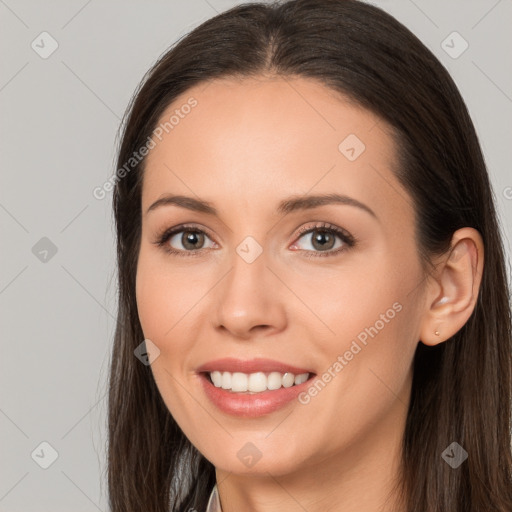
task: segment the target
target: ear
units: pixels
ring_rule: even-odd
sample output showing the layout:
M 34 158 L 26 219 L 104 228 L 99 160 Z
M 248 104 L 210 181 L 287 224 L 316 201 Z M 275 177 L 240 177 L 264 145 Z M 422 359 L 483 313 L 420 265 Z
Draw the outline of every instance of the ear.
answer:
M 484 249 L 482 237 L 476 229 L 467 227 L 458 230 L 452 235 L 451 248 L 447 256 L 443 256 L 436 266 L 435 277 L 429 280 L 426 295 L 425 309 L 420 332 L 420 340 L 426 345 L 433 346 L 445 341 L 458 332 L 465 324 L 473 312 L 477 299 L 482 277 L 484 261 Z

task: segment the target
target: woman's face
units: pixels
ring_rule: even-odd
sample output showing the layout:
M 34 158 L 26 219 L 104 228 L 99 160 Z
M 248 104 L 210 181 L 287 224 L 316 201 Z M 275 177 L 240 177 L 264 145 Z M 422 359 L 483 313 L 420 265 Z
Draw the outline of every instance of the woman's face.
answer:
M 145 337 L 160 349 L 151 369 L 164 402 L 187 437 L 217 468 L 233 473 L 284 475 L 303 468 L 332 463 L 353 465 L 355 460 L 370 462 L 390 456 L 389 448 L 396 446 L 403 433 L 412 375 L 412 360 L 419 336 L 424 305 L 423 277 L 414 236 L 413 202 L 394 176 L 395 149 L 385 123 L 317 82 L 305 79 L 263 79 L 217 80 L 188 89 L 167 109 L 160 122 L 173 121 L 153 139 L 156 144 L 147 156 L 142 195 L 142 232 L 136 284 L 137 307 Z M 176 226 L 178 230 L 159 245 L 161 234 Z M 339 201 L 311 199 L 337 194 Z M 187 196 L 190 200 L 173 201 L 170 196 Z

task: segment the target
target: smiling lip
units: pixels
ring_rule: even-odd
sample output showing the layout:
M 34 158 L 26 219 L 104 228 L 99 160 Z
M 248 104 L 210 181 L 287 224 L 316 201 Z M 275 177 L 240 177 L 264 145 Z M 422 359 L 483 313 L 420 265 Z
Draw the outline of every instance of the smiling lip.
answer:
M 289 403 L 311 384 L 311 380 L 316 374 L 310 370 L 268 359 L 241 360 L 232 358 L 226 358 L 208 362 L 200 366 L 197 370 L 203 389 L 207 397 L 223 412 L 235 416 L 247 418 L 253 418 L 272 413 Z M 300 384 L 286 388 L 282 387 L 276 390 L 269 390 L 257 393 L 241 392 L 237 393 L 214 386 L 209 377 L 209 372 L 216 371 L 221 371 L 249 373 L 263 372 L 267 373 L 273 371 L 283 373 L 289 372 L 295 375 L 306 373 L 310 374 L 308 380 Z
M 240 372 L 244 373 L 267 372 L 293 373 L 294 375 L 305 373 L 313 373 L 310 369 L 306 369 L 279 362 L 271 359 L 258 358 L 250 360 L 243 360 L 232 358 L 224 358 L 208 362 L 195 370 L 199 373 L 217 371 Z

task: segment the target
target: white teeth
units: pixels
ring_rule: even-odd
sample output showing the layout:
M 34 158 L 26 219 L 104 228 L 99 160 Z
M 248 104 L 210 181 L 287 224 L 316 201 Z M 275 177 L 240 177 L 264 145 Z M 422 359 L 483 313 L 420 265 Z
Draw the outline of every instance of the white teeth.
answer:
M 270 372 L 268 375 L 263 372 L 259 372 L 248 374 L 240 372 L 226 372 L 214 371 L 209 373 L 211 379 L 214 385 L 233 392 L 249 392 L 256 393 L 268 390 L 276 390 L 282 387 L 286 388 L 306 382 L 309 377 L 309 373 L 295 375 L 289 372 L 282 374 L 279 372 Z
M 221 387 L 223 379 L 222 378 L 222 373 L 218 371 L 215 371 L 210 373 L 210 378 L 211 376 L 212 381 L 216 387 Z
M 245 373 L 236 372 L 232 374 L 231 381 L 231 387 L 232 391 L 239 392 L 244 392 L 248 390 L 248 377 Z
M 224 372 L 222 375 L 222 381 L 221 385 L 223 389 L 231 389 L 232 379 L 232 374 L 228 372 Z
M 267 390 L 267 378 L 264 372 L 258 372 L 257 373 L 253 373 L 249 375 L 248 380 L 248 390 L 255 392 L 259 392 Z M 234 392 L 238 390 L 233 389 Z
M 294 383 L 295 385 L 300 384 L 304 382 L 308 379 L 309 374 L 300 374 L 295 376 L 295 379 Z
M 295 375 L 290 373 L 284 373 L 282 381 L 283 387 L 287 388 L 292 386 L 293 384 L 294 386 Z
M 280 388 L 282 384 L 282 374 L 278 372 L 271 372 L 267 378 L 267 389 L 271 390 L 275 390 Z

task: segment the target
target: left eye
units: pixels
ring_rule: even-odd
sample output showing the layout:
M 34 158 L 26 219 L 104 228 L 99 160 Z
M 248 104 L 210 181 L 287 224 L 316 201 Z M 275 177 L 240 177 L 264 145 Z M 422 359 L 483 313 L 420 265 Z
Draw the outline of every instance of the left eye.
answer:
M 212 246 L 208 247 L 204 247 L 205 240 L 210 238 L 202 230 L 183 229 L 168 237 L 169 245 L 173 246 L 173 240 L 177 240 L 178 242 L 182 244 L 183 249 L 179 248 L 175 250 L 188 251 L 199 250 L 205 248 L 212 248 Z
M 310 241 L 302 247 L 296 241 L 291 248 L 299 248 L 307 251 L 322 252 L 337 252 L 341 249 L 342 250 L 347 246 L 351 246 L 352 244 L 350 238 L 338 229 L 331 228 L 314 227 L 302 233 L 298 240 L 303 238 Z

